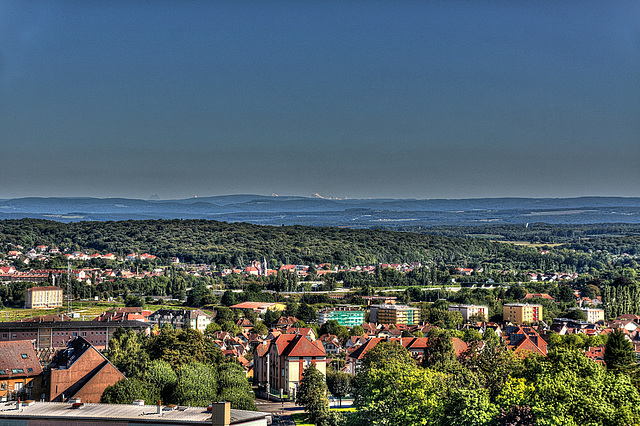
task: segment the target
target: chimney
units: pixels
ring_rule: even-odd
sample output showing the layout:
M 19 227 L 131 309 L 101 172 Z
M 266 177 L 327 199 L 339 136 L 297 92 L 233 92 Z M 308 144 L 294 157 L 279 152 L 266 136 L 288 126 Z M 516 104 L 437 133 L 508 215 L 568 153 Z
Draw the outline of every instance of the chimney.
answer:
M 231 421 L 230 410 L 230 402 L 218 402 L 216 403 L 212 403 L 212 426 L 229 426 Z

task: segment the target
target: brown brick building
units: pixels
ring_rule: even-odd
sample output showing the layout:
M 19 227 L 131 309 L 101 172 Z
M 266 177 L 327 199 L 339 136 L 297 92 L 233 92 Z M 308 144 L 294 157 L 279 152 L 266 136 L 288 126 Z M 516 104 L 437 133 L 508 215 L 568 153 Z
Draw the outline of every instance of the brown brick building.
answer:
M 48 401 L 63 402 L 70 398 L 81 398 L 82 402 L 91 403 L 98 403 L 105 388 L 124 378 L 124 375 L 84 338 L 78 337 L 70 343 L 66 349 L 58 353 L 54 359 L 48 375 Z

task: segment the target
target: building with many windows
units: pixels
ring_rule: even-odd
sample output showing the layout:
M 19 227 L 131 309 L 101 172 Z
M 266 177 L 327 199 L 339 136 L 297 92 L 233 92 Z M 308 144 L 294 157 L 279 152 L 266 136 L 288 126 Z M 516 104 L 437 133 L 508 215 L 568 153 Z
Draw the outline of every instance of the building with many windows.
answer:
M 324 375 L 326 375 L 326 352 L 321 341 L 312 341 L 303 335 L 283 334 L 270 340 L 266 340 L 256 347 L 254 358 L 254 383 L 260 388 L 260 393 L 266 396 L 267 392 L 278 396 L 281 391 L 291 399 L 295 399 L 295 394 L 303 375 L 303 369 L 312 363 Z
M 372 305 L 370 309 L 370 322 L 381 324 L 399 324 L 414 325 L 419 323 L 420 317 L 420 312 L 418 308 L 416 308 L 404 305 L 396 305 L 385 304 L 381 305 Z
M 31 309 L 63 307 L 63 291 L 61 288 L 53 286 L 48 286 L 46 287 L 33 287 L 25 290 L 25 309 Z
M 516 303 L 511 304 L 505 304 L 503 307 L 503 320 L 519 325 L 541 321 L 543 320 L 543 309 L 542 305 Z
M 459 312 L 462 316 L 463 320 L 467 321 L 473 316 L 481 316 L 485 322 L 488 318 L 488 306 L 470 305 L 449 305 L 449 311 Z
M 359 307 L 341 306 L 343 307 L 338 307 L 323 309 L 318 312 L 318 323 L 321 325 L 331 320 L 337 321 L 340 325 L 348 327 L 353 327 L 364 323 L 364 310 Z
M 590 323 L 596 323 L 600 321 L 604 321 L 605 317 L 604 318 L 605 313 L 604 309 L 586 308 L 581 308 L 580 310 L 584 313 L 586 317 L 586 321 Z

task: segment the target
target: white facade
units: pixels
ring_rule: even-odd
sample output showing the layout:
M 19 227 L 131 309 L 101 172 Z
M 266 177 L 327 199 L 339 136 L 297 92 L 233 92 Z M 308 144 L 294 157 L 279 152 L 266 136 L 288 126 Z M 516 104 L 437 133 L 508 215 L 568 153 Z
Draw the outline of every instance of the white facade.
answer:
M 465 321 L 468 321 L 470 317 L 477 314 L 481 315 L 485 321 L 488 319 L 488 306 L 472 305 L 449 305 L 449 311 L 458 312 L 460 313 Z

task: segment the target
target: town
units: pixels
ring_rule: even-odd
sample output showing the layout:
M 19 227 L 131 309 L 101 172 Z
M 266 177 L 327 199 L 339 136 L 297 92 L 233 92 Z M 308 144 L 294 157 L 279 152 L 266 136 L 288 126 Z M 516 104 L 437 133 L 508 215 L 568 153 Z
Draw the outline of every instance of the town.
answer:
M 236 396 L 226 398 L 232 409 L 255 409 L 266 403 L 300 403 L 317 422 L 340 423 L 340 414 L 313 410 L 303 378 L 312 376 L 308 369 L 316 370 L 336 404 L 357 405 L 360 397 L 354 379 L 372 369 L 371 359 L 388 352 L 391 344 L 403 348 L 414 367 L 447 371 L 453 364 L 485 376 L 481 363 L 492 353 L 490 362 L 505 362 L 506 369 L 487 389 L 497 397 L 511 384 L 511 376 L 529 359 L 555 357 L 561 348 L 576 350 L 592 362 L 611 368 L 611 355 L 606 351 L 613 340 L 628 343 L 633 365 L 640 356 L 640 316 L 626 312 L 610 301 L 613 285 L 597 288 L 577 285 L 578 273 L 495 270 L 490 279 L 483 268 L 448 266 L 439 271 L 416 262 L 345 266 L 324 263 L 309 265 L 283 264 L 271 269 L 265 259 L 253 260 L 240 269 L 183 263 L 175 256 L 162 263 L 154 254 L 88 253 L 39 245 L 29 249 L 8 242 L 0 270 L 5 304 L 22 304 L 0 314 L 0 398 L 4 401 L 32 401 L 71 402 L 75 404 L 153 402 L 157 396 L 179 406 L 210 403 L 180 394 L 178 381 L 163 390 L 142 382 L 150 369 L 164 368 L 181 378 L 182 370 L 204 362 L 219 368 L 234 365 Z M 184 281 L 182 287 L 156 294 L 146 284 L 159 280 L 170 286 L 177 276 Z M 403 286 L 403 280 L 422 275 L 422 286 Z M 503 419 L 522 414 L 518 407 L 501 413 Z M 29 265 L 64 265 L 68 268 L 31 269 Z M 361 276 L 362 286 L 346 284 Z M 280 417 L 285 411 L 276 410 L 274 416 Z

